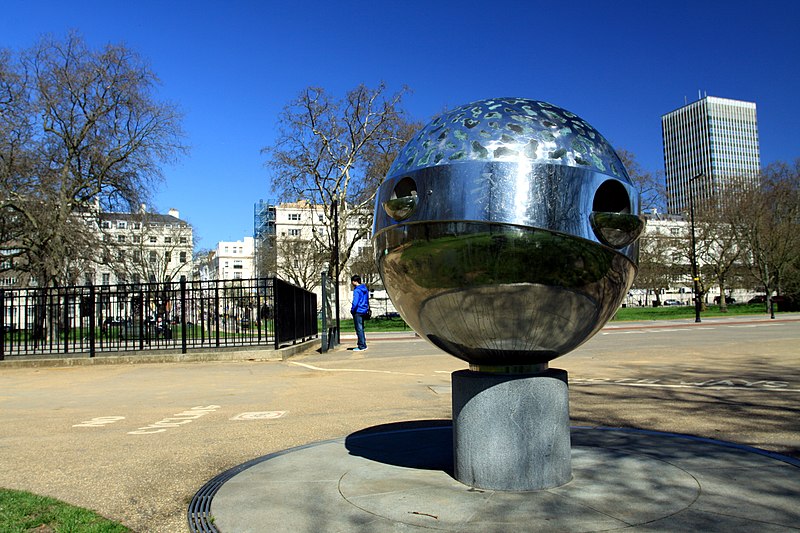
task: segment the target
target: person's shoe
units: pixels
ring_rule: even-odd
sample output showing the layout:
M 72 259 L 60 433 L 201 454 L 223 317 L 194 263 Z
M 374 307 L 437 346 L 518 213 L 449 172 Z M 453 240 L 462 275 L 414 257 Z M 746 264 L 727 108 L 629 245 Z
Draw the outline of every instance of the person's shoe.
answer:
M 352 350 L 354 351 L 364 351 L 368 348 L 364 347 L 366 348 L 359 348 L 357 347 Z

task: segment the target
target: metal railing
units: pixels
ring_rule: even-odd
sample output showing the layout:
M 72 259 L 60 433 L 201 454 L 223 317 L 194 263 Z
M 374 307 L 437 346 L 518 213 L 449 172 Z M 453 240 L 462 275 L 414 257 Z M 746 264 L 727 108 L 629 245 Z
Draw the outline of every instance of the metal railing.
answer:
M 97 352 L 122 352 L 173 349 L 186 353 L 189 349 L 252 346 L 270 346 L 276 348 L 317 337 L 318 332 L 316 295 L 275 278 L 241 280 L 185 281 L 176 282 L 0 290 L 0 360 L 10 356 L 86 353 L 92 358 Z

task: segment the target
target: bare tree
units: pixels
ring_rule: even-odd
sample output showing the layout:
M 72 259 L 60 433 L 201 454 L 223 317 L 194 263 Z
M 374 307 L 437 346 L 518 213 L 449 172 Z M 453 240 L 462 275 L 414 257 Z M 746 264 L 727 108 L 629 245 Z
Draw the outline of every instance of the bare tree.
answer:
M 0 53 L 0 155 L 0 178 L 6 186 L 0 212 L 4 254 L 15 257 L 14 269 L 29 272 L 41 286 L 67 282 L 65 275 L 76 260 L 90 260 L 100 247 L 96 230 L 87 220 L 91 213 L 139 204 L 162 178 L 160 166 L 184 151 L 179 115 L 174 106 L 157 101 L 153 94 L 158 80 L 143 60 L 134 52 L 121 45 L 109 45 L 100 50 L 91 50 L 80 37 L 72 34 L 62 42 L 48 37 L 14 62 L 9 52 Z
M 636 159 L 633 153 L 624 149 L 618 149 L 617 154 L 622 162 L 627 171 L 630 178 L 640 195 L 640 203 L 642 211 L 651 211 L 656 210 L 660 212 L 666 212 L 666 191 L 663 176 L 653 173 L 642 168 Z
M 349 267 L 351 274 L 355 274 L 359 275 L 364 283 L 373 288 L 379 282 L 380 278 L 374 255 L 374 249 L 371 245 L 361 248 L 351 261 Z
M 682 268 L 682 261 L 680 257 L 676 257 L 676 252 L 682 239 L 669 235 L 665 235 L 651 231 L 642 236 L 640 242 L 640 255 L 637 275 L 634 282 L 633 287 L 655 294 L 655 301 L 660 303 L 660 295 L 662 290 L 670 288 L 681 274 Z
M 277 266 L 290 282 L 307 290 L 312 290 L 320 284 L 321 274 L 328 262 L 328 256 L 317 241 L 298 239 L 282 239 L 277 243 L 279 262 Z
M 743 260 L 752 275 L 764 289 L 768 297 L 775 291 L 780 296 L 786 288 L 800 286 L 800 266 L 800 158 L 793 163 L 775 162 L 762 171 L 761 185 L 758 189 L 741 192 L 738 207 L 742 215 L 734 226 L 743 252 Z
M 719 305 L 722 312 L 727 312 L 727 304 L 725 293 L 730 287 L 730 282 L 736 272 L 741 260 L 742 250 L 732 224 L 740 214 L 731 201 L 721 204 L 716 202 L 695 206 L 695 237 L 697 261 L 702 267 L 701 272 L 712 278 L 719 287 L 720 293 Z M 700 283 L 704 293 L 706 289 L 705 276 L 700 275 Z M 690 255 L 690 241 L 687 237 L 686 255 Z
M 256 277 L 268 277 L 275 276 L 277 272 L 277 249 L 276 245 L 277 241 L 275 234 L 259 235 L 255 240 L 255 252 L 254 256 L 255 268 Z
M 408 138 L 410 127 L 400 106 L 405 89 L 388 95 L 383 84 L 374 89 L 359 85 L 340 100 L 328 94 L 324 89 L 314 87 L 303 90 L 298 97 L 284 108 L 279 120 L 279 133 L 275 144 L 263 149 L 269 158 L 268 165 L 274 172 L 272 180 L 273 189 L 286 201 L 308 200 L 312 205 L 324 206 L 322 224 L 329 230 L 315 232 L 315 237 L 330 260 L 329 269 L 333 275 L 333 264 L 345 265 L 349 259 L 356 243 L 369 235 L 375 195 L 390 162 Z

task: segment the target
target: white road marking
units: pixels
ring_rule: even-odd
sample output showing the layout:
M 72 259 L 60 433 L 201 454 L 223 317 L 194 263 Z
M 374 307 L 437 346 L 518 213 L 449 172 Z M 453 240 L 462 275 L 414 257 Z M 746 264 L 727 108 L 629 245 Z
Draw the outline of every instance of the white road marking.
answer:
M 100 417 L 96 417 L 86 421 L 82 421 L 81 423 L 73 425 L 72 427 L 101 427 L 120 421 L 126 418 L 123 416 L 102 416 Z
M 753 390 L 775 392 L 791 392 L 800 393 L 800 388 L 791 388 L 790 383 L 783 381 L 764 380 L 750 381 L 738 378 L 726 379 L 714 379 L 697 382 L 691 382 L 683 381 L 678 384 L 661 382 L 657 379 L 645 379 L 625 378 L 621 379 L 599 378 L 575 378 L 569 380 L 570 385 L 615 385 L 637 387 L 666 388 L 717 390 Z
M 170 428 L 178 427 L 189 423 L 222 407 L 218 405 L 210 405 L 208 406 L 198 406 L 163 419 L 147 426 L 141 427 L 134 431 L 129 431 L 128 434 L 141 435 L 159 433 L 166 431 Z
M 424 374 L 398 372 L 382 370 L 360 369 L 331 369 L 319 367 L 305 363 L 295 362 L 289 362 L 291 364 L 318 371 L 329 372 L 354 372 L 377 373 L 397 375 L 418 376 L 424 376 Z
M 229 419 L 233 421 L 254 420 L 265 420 L 281 418 L 283 416 L 288 412 L 286 411 L 267 411 L 263 412 L 247 412 L 241 413 Z

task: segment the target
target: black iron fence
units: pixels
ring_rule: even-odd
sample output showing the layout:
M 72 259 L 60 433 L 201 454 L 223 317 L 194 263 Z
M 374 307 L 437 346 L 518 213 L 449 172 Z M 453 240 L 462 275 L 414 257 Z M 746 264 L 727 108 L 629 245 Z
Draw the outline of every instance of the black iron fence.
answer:
M 122 352 L 167 349 L 179 349 L 184 353 L 193 348 L 217 348 L 264 345 L 276 348 L 318 336 L 316 295 L 275 278 L 243 280 L 183 281 L 177 282 L 0 290 L 0 360 L 10 356 L 85 353 L 92 357 L 98 352 Z

